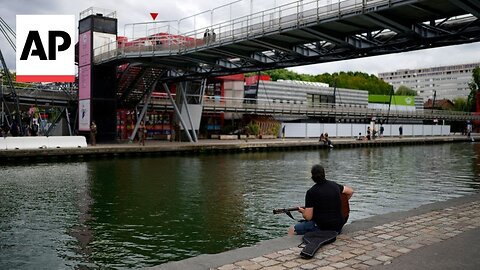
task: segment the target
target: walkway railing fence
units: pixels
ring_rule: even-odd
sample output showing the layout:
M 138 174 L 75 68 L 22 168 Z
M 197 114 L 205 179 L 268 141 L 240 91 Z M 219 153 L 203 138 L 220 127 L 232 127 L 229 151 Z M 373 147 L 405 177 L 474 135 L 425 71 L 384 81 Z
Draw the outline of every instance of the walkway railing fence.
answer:
M 376 128 L 377 132 L 377 136 L 380 136 L 380 125 L 360 124 L 338 123 L 327 124 L 319 123 L 284 123 L 281 127 L 285 126 L 285 138 L 319 138 L 322 133 L 328 133 L 329 137 L 357 138 L 359 136 L 366 136 L 368 127 L 370 126 L 372 131 Z M 450 125 L 422 125 L 408 124 L 404 125 L 396 124 L 383 124 L 384 129 L 383 136 L 385 137 L 400 136 L 400 132 L 399 128 L 402 127 L 402 136 L 409 136 L 413 137 L 418 136 L 446 136 L 450 134 Z M 279 138 L 282 134 L 278 134 Z
M 245 4 L 253 1 L 235 1 L 225 5 L 198 13 L 194 15 L 173 21 L 165 21 L 146 23 L 126 24 L 124 31 L 124 36 L 128 40 L 120 43 L 115 40 L 94 48 L 94 62 L 100 62 L 121 56 L 140 56 L 149 53 L 157 56 L 184 53 L 202 48 L 237 42 L 243 40 L 262 36 L 266 34 L 298 28 L 303 25 L 314 24 L 324 20 L 329 20 L 361 12 L 383 5 L 389 5 L 406 0 L 300 0 L 253 13 L 252 6 L 249 14 L 232 18 L 232 10 L 245 10 Z M 230 16 L 225 20 L 214 23 L 214 11 L 221 8 L 229 10 Z M 205 29 L 209 29 L 210 37 L 204 37 Z M 186 24 L 190 29 L 183 33 Z

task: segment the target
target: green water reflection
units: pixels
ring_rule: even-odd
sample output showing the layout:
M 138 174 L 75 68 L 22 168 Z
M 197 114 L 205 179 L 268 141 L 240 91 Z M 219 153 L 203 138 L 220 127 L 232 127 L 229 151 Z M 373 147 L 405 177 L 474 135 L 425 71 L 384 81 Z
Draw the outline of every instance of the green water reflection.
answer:
M 479 189 L 480 145 L 467 143 L 437 145 L 304 151 L 208 155 L 193 157 L 157 157 L 105 160 L 56 164 L 41 164 L 1 167 L 3 176 L 0 185 L 0 269 L 26 269 L 41 268 L 56 269 L 85 267 L 90 268 L 134 268 L 157 265 L 169 261 L 178 260 L 205 253 L 216 253 L 284 235 L 291 222 L 286 216 L 272 216 L 271 209 L 302 204 L 305 191 L 313 184 L 309 178 L 309 169 L 313 164 L 321 163 L 327 168 L 327 178 L 353 186 L 357 192 L 352 200 L 350 220 L 355 220 L 373 215 L 408 209 L 428 203 L 475 192 Z

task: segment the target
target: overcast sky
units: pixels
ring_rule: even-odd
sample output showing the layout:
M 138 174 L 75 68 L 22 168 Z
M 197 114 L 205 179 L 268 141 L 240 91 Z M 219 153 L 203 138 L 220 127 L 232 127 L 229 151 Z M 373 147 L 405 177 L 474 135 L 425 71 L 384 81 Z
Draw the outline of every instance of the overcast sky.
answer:
M 0 0 L 0 16 L 15 30 L 15 15 L 28 14 L 74 14 L 78 18 L 80 12 L 90 7 L 96 7 L 116 11 L 118 20 L 119 35 L 124 35 L 124 29 L 129 29 L 128 24 L 143 22 L 151 22 L 150 11 L 159 13 L 157 20 L 179 20 L 199 13 L 203 13 L 195 17 L 195 23 L 198 29 L 202 29 L 205 25 L 209 25 L 211 20 L 215 23 L 230 17 L 236 17 L 250 12 L 251 8 L 250 3 L 253 1 L 253 12 L 275 7 L 286 2 L 294 2 L 294 0 L 244 0 L 227 7 L 215 8 L 235 0 L 174 0 L 168 1 L 124 0 L 12 0 Z M 435 66 L 480 62 L 480 43 L 469 44 L 396 54 L 329 63 L 311 65 L 292 68 L 292 70 L 300 73 L 317 74 L 326 72 L 351 71 L 360 71 L 372 74 L 406 68 L 421 68 Z M 15 70 L 15 53 L 5 40 L 4 36 L 0 32 L 0 47 L 10 69 Z M 180 31 L 193 30 L 193 18 L 183 20 Z M 326 2 L 334 0 L 322 0 Z

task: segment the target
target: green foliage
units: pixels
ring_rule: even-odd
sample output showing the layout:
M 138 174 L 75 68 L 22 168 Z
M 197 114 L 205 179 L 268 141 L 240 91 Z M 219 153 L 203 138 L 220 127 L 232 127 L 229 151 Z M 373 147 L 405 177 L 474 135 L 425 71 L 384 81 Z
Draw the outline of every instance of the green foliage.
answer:
M 367 90 L 370 94 L 389 95 L 391 90 L 391 86 L 387 83 L 380 79 L 374 75 L 370 75 L 366 73 L 358 72 L 341 72 L 339 73 L 334 73 L 332 74 L 326 73 L 316 76 L 317 81 L 327 83 L 331 86 L 335 85 L 340 88 L 354 89 L 361 90 Z
M 364 90 L 368 91 L 371 94 L 378 94 L 389 95 L 391 90 L 391 86 L 374 75 L 360 72 L 344 72 L 329 74 L 331 73 L 326 73 L 315 75 L 303 74 L 299 74 L 295 72 L 284 69 L 276 69 L 278 70 L 273 70 L 262 72 L 262 74 L 266 74 L 270 76 L 273 82 L 280 79 L 287 80 L 295 80 L 315 82 L 321 82 L 329 84 L 332 88 L 335 85 L 340 88 Z
M 467 104 L 470 112 L 471 111 L 476 111 L 476 95 L 479 91 L 480 85 L 480 67 L 477 67 L 473 70 L 472 75 L 472 80 L 469 84 L 470 92 L 468 97 Z
M 273 135 L 277 136 L 278 135 L 280 131 L 281 125 L 280 123 L 277 123 L 272 126 L 270 132 L 269 130 L 269 135 Z
M 396 90 L 395 95 L 406 96 L 416 96 L 417 94 L 417 92 L 406 86 L 402 85 Z
M 270 70 L 262 72 L 262 74 L 264 74 L 269 75 L 272 81 L 283 80 L 295 80 L 306 81 L 315 82 L 315 78 L 313 75 L 305 74 L 299 74 L 293 71 L 292 71 L 285 69 L 278 69 L 274 70 Z M 256 74 L 251 73 L 253 74 L 247 74 L 247 76 L 256 75 Z
M 224 134 L 232 134 L 235 129 L 236 128 L 232 125 L 226 125 L 222 127 L 221 128 L 221 133 Z
M 16 73 L 14 72 L 10 72 L 10 76 L 12 80 L 14 88 L 15 87 L 28 87 L 29 85 L 30 84 L 22 83 L 17 83 L 16 80 Z M 4 87 L 9 85 L 8 84 L 7 76 L 5 76 L 5 74 L 4 69 L 0 69 L 0 73 L 2 78 L 2 82 L 4 86 Z
M 459 97 L 458 97 L 453 100 L 454 106 L 453 110 L 456 111 L 468 111 L 468 107 L 467 98 Z
M 249 135 L 259 135 L 260 131 L 260 126 L 256 123 L 250 122 L 246 127 L 246 133 Z

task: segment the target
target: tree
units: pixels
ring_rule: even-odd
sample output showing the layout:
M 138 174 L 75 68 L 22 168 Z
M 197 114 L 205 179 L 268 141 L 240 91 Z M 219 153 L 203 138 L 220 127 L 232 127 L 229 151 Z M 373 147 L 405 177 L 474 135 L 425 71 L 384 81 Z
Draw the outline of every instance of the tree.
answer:
M 269 75 L 272 80 L 272 81 L 283 80 L 289 80 L 310 81 L 315 81 L 313 75 L 305 74 L 299 74 L 293 71 L 292 71 L 285 69 L 278 69 L 274 70 L 269 70 L 261 73 Z
M 480 89 L 480 67 L 475 67 L 472 73 L 472 80 L 469 84 L 470 91 L 467 102 L 468 107 L 470 112 L 476 111 L 476 96 Z
M 331 73 L 326 73 L 315 75 L 303 74 L 299 74 L 293 71 L 282 69 L 278 69 L 276 70 L 272 70 L 261 72 L 270 76 L 273 82 L 280 79 L 287 80 L 295 80 L 315 82 L 321 82 L 329 84 L 331 88 L 334 86 L 341 88 L 364 90 L 367 90 L 371 94 L 379 94 L 388 95 L 392 86 L 377 77 L 376 76 L 361 72 L 342 72 L 330 74 Z M 248 75 L 254 75 L 253 73 Z
M 15 87 L 27 87 L 31 84 L 25 83 L 17 83 L 16 80 L 16 73 L 14 72 L 10 72 L 10 76 L 12 80 L 14 88 Z M 2 78 L 2 82 L 4 86 L 6 86 L 8 85 L 7 76 L 5 76 L 5 71 L 4 69 L 0 69 L 0 75 Z
M 396 90 L 395 95 L 406 96 L 416 96 L 417 94 L 417 92 L 406 86 L 402 85 Z
M 458 111 L 468 111 L 468 105 L 467 107 L 468 101 L 467 103 L 467 98 L 459 97 L 458 97 L 453 100 L 454 106 L 453 110 Z

